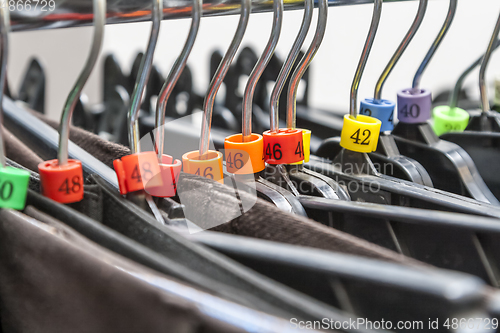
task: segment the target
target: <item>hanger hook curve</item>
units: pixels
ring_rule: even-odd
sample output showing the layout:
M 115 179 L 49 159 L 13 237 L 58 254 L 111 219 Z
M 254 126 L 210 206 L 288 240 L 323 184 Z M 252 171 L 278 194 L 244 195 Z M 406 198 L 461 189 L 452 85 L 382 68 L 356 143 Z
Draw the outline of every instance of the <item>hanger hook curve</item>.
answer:
M 169 98 L 176 84 L 186 65 L 189 56 L 194 45 L 199 28 L 202 14 L 202 10 L 203 0 L 193 0 L 192 17 L 189 33 L 183 48 L 179 56 L 176 60 L 160 92 L 156 107 L 155 126 L 157 130 L 156 137 L 156 146 L 158 159 L 161 164 L 164 148 L 164 130 L 166 106 Z
M 270 126 L 271 132 L 276 132 L 279 127 L 279 99 L 289 74 L 304 42 L 311 24 L 313 12 L 313 0 L 304 0 L 304 13 L 300 29 L 298 34 L 286 59 L 279 73 L 272 91 L 270 101 Z
M 494 47 L 500 31 L 500 15 L 494 29 L 492 36 L 488 45 L 487 50 L 482 60 L 479 75 L 479 83 L 481 98 L 481 102 L 482 112 L 486 112 L 490 110 L 490 106 L 488 97 L 487 93 L 486 82 L 485 76 L 487 67 L 489 63 Z
M 93 21 L 94 29 L 92 45 L 84 67 L 68 96 L 62 113 L 59 128 L 58 162 L 60 166 L 66 165 L 68 160 L 68 154 L 69 134 L 72 114 L 81 94 L 82 90 L 90 75 L 97 61 L 102 45 L 104 34 L 104 29 L 106 17 L 106 0 L 93 0 Z
M 253 97 L 256 86 L 259 79 L 269 62 L 275 51 L 281 33 L 283 14 L 283 0 L 273 0 L 273 24 L 270 37 L 264 51 L 257 62 L 249 76 L 245 89 L 243 99 L 243 113 L 242 136 L 242 141 L 245 142 L 252 133 L 252 113 Z
M 237 29 L 230 45 L 227 51 L 217 69 L 215 74 L 210 83 L 207 94 L 204 101 L 204 114 L 201 131 L 199 150 L 199 154 L 202 156 L 208 152 L 209 148 L 210 131 L 215 97 L 222 83 L 232 61 L 240 45 L 245 33 L 251 10 L 251 0 L 242 0 L 241 5 L 241 13 Z
M 374 99 L 381 100 L 382 90 L 385 83 L 389 75 L 410 43 L 414 36 L 418 30 L 421 24 L 426 12 L 428 0 L 420 0 L 418 9 L 417 14 L 410 28 L 399 46 L 382 73 L 376 85 L 374 95 Z
M 153 0 L 152 19 L 152 26 L 146 52 L 142 58 L 134 88 L 131 97 L 130 109 L 128 114 L 129 138 L 130 148 L 132 154 L 140 152 L 140 138 L 138 120 L 140 106 L 145 92 L 145 88 L 150 76 L 154 54 L 158 38 L 163 10 L 163 0 Z
M 367 38 L 362 53 L 354 78 L 351 86 L 350 99 L 350 117 L 357 118 L 358 113 L 357 104 L 357 100 L 358 90 L 361 79 L 363 73 L 370 53 L 372 48 L 373 44 L 378 28 L 380 20 L 382 9 L 383 0 L 374 0 L 374 6 L 373 11 L 372 20 Z
M 449 30 L 454 19 L 457 7 L 457 0 L 450 0 L 449 5 L 449 9 L 444 23 L 442 27 L 423 60 L 416 73 L 414 77 L 412 86 L 413 90 L 418 90 L 419 88 L 422 76 L 426 68 Z
M 287 128 L 295 129 L 296 125 L 296 98 L 299 84 L 302 77 L 312 61 L 320 46 L 323 40 L 326 30 L 328 10 L 328 0 L 320 0 L 318 7 L 318 19 L 315 34 L 311 44 L 293 73 L 288 87 L 287 102 Z

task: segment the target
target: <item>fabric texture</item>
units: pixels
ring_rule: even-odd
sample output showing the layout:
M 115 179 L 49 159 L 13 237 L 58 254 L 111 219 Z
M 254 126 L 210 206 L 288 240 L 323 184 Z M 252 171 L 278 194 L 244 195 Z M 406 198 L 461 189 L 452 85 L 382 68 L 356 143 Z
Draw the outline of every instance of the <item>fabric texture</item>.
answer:
M 56 218 L 86 237 L 110 250 L 157 271 L 195 286 L 220 297 L 262 312 L 283 318 L 295 317 L 316 320 L 321 318 L 338 316 L 337 310 L 306 295 L 284 286 L 241 265 L 214 251 L 186 239 L 182 236 L 165 227 L 161 230 L 154 226 L 158 224 L 151 216 L 119 196 L 111 196 L 104 200 L 103 225 L 65 205 L 58 204 L 29 190 L 27 203 Z M 117 232 L 107 227 L 116 228 Z
M 38 164 L 44 161 L 20 140 L 4 127 L 3 128 L 3 137 L 5 145 L 5 155 L 12 160 L 25 167 L 32 171 L 38 172 Z
M 173 332 L 180 333 L 213 332 L 239 332 L 243 330 L 205 315 L 191 302 L 186 299 L 154 287 L 136 276 L 152 276 L 158 279 L 167 279 L 159 274 L 133 263 L 90 242 L 56 220 L 28 206 L 27 210 L 46 223 L 42 223 L 19 212 L 0 209 L 0 302 L 3 332 L 71 332 L 75 333 L 84 332 L 101 333 L 118 332 Z

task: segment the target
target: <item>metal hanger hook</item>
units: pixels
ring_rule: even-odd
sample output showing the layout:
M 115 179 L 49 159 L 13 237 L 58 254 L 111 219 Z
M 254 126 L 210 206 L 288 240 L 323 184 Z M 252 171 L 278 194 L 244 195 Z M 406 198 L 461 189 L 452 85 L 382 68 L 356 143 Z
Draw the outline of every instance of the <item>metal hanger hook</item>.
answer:
M 279 127 L 279 101 L 281 93 L 284 87 L 289 74 L 304 42 L 311 24 L 313 12 L 313 0 L 304 0 L 304 13 L 302 23 L 299 32 L 283 65 L 277 78 L 271 94 L 270 103 L 270 128 L 272 132 L 276 132 Z
M 131 97 L 131 103 L 128 115 L 129 137 L 130 148 L 132 154 L 140 152 L 140 138 L 138 122 L 139 111 L 144 94 L 146 85 L 149 79 L 153 61 L 154 53 L 158 38 L 163 10 L 163 0 L 153 0 L 152 21 L 152 26 L 148 43 L 145 55 L 142 57 L 137 79 Z
M 318 7 L 318 18 L 317 25 L 314 37 L 309 48 L 302 58 L 292 75 L 288 89 L 287 100 L 287 128 L 295 129 L 296 125 L 296 98 L 299 84 L 305 72 L 309 66 L 318 50 L 321 44 L 326 31 L 327 18 L 328 12 L 328 0 L 320 0 Z
M 414 77 L 412 87 L 414 91 L 419 89 L 422 76 L 426 68 L 449 30 L 454 19 L 457 7 L 457 0 L 450 0 L 448 13 L 444 23 L 436 38 L 432 44 L 429 50 L 423 60 L 416 73 Z
M 452 110 L 458 106 L 458 100 L 461 89 L 462 91 L 463 84 L 470 73 L 483 62 L 484 54 L 480 57 L 463 72 L 460 76 L 456 83 L 451 96 L 450 99 L 449 105 Z M 497 39 L 493 48 L 493 51 L 497 49 L 500 44 L 500 39 Z
M 359 63 L 352 83 L 350 95 L 350 117 L 357 118 L 358 113 L 357 104 L 357 100 L 358 90 L 361 79 L 363 73 L 370 53 L 372 48 L 373 44 L 378 28 L 380 20 L 382 9 L 383 0 L 374 0 L 374 7 L 373 11 L 372 20 L 369 31 Z
M 6 164 L 5 149 L 3 137 L 3 101 L 4 93 L 6 86 L 6 74 L 7 70 L 8 50 L 8 35 L 10 31 L 10 14 L 7 6 L 1 6 L 0 9 L 1 20 L 0 27 L 1 51 L 0 58 L 1 56 L 0 79 L 0 162 L 3 168 Z
M 106 0 L 93 0 L 93 19 L 94 31 L 92 44 L 90 52 L 84 67 L 71 91 L 66 101 L 61 117 L 59 128 L 58 164 L 62 166 L 67 164 L 68 158 L 68 154 L 69 134 L 72 114 L 81 94 L 82 90 L 90 75 L 97 61 L 102 45 L 104 34 L 104 29 L 106 17 Z
M 188 36 L 183 48 L 179 56 L 176 60 L 160 92 L 156 107 L 156 111 L 155 126 L 157 130 L 156 137 L 156 146 L 158 159 L 161 164 L 164 147 L 164 130 L 166 106 L 169 98 L 178 80 L 186 65 L 189 56 L 194 45 L 199 28 L 202 14 L 202 10 L 203 0 L 193 0 L 192 15 L 192 20 Z
M 251 0 L 242 0 L 240 17 L 237 29 L 232 41 L 213 78 L 209 86 L 207 94 L 204 101 L 204 116 L 202 124 L 199 151 L 201 156 L 206 154 L 209 149 L 210 131 L 215 97 L 220 87 L 244 36 L 249 19 L 251 8 Z
M 479 73 L 479 83 L 481 99 L 481 103 L 482 111 L 485 112 L 490 111 L 490 106 L 487 91 L 485 75 L 486 75 L 486 70 L 488 65 L 496 43 L 500 30 L 500 16 L 499 16 L 485 54 L 482 61 Z
M 273 25 L 270 37 L 264 51 L 258 60 L 251 73 L 250 74 L 244 93 L 243 100 L 243 113 L 242 136 L 242 141 L 244 142 L 249 138 L 252 133 L 252 111 L 253 99 L 255 88 L 259 79 L 269 62 L 275 51 L 281 33 L 283 14 L 283 0 L 273 0 Z
M 398 47 L 396 51 L 393 55 L 386 67 L 382 73 L 376 85 L 374 95 L 374 99 L 381 100 L 382 90 L 385 83 L 389 75 L 410 43 L 420 26 L 424 17 L 427 8 L 428 0 L 420 0 L 418 9 L 417 14 L 411 26 L 400 45 Z

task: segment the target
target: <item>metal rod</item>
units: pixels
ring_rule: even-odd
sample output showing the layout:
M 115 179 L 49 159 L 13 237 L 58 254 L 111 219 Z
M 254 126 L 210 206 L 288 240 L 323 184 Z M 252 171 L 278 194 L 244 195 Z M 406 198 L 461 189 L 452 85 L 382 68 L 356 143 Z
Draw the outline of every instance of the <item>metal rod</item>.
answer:
M 414 77 L 412 86 L 413 90 L 419 89 L 422 76 L 425 70 L 433 56 L 443 40 L 449 29 L 452 23 L 456 12 L 457 4 L 457 0 L 450 0 L 448 13 L 444 23 L 440 31 L 423 60 Z
M 34 4 L 32 4 L 32 10 L 12 11 L 11 16 L 12 31 L 19 31 L 64 28 L 91 25 L 93 17 L 92 12 L 92 0 L 71 1 L 65 0 L 54 0 L 52 8 L 46 7 L 44 11 L 34 9 Z M 134 22 L 149 21 L 152 15 L 152 6 L 150 1 L 126 0 L 108 0 L 107 24 L 128 23 Z M 203 6 L 203 17 L 229 15 L 235 15 L 240 13 L 241 0 L 205 0 Z M 190 18 L 192 10 L 192 0 L 162 0 L 163 10 L 162 19 L 173 19 Z M 269 12 L 273 10 L 272 1 L 253 0 L 252 7 L 252 13 Z M 373 0 L 328 0 L 328 6 L 341 6 L 373 3 Z M 284 10 L 298 10 L 303 9 L 303 0 L 287 0 L 284 6 Z M 414 1 L 416 0 L 385 0 L 385 3 L 391 2 Z
M 60 166 L 66 165 L 68 160 L 68 148 L 69 134 L 71 122 L 71 118 L 75 107 L 78 101 L 84 86 L 90 75 L 97 61 L 102 45 L 104 34 L 104 30 L 106 10 L 106 0 L 93 0 L 94 16 L 94 31 L 92 44 L 90 52 L 84 67 L 68 96 L 61 116 L 59 127 L 59 131 L 58 162 Z
M 449 105 L 451 110 L 455 109 L 458 105 L 458 100 L 460 92 L 466 79 L 471 72 L 482 63 L 484 56 L 484 54 L 480 57 L 465 70 L 460 76 L 456 83 L 450 99 Z M 497 39 L 494 46 L 493 50 L 496 50 L 500 44 L 500 39 Z
M 156 113 L 155 126 L 157 130 L 156 140 L 157 154 L 159 162 L 162 163 L 162 158 L 164 147 L 164 133 L 165 115 L 167 103 L 170 96 L 181 74 L 184 69 L 194 44 L 200 25 L 203 0 L 193 0 L 192 20 L 189 33 L 187 39 L 179 57 L 176 60 L 160 92 L 156 107 Z
M 418 30 L 424 17 L 426 11 L 428 0 L 420 0 L 418 9 L 417 14 L 410 28 L 399 46 L 384 70 L 381 75 L 376 85 L 374 95 L 375 100 L 381 100 L 382 90 L 385 83 L 389 75 L 404 52 Z
M 199 151 L 200 155 L 204 155 L 208 152 L 209 148 L 210 131 L 212 118 L 213 108 L 215 97 L 219 89 L 243 38 L 248 23 L 251 10 L 251 0 L 242 0 L 240 18 L 237 29 L 232 41 L 213 78 L 211 82 L 206 96 L 204 102 L 204 115 L 201 132 Z
M 479 83 L 481 98 L 481 103 L 482 111 L 485 112 L 490 111 L 490 106 L 488 97 L 487 93 L 486 82 L 485 76 L 487 67 L 493 51 L 494 49 L 494 45 L 497 40 L 500 30 L 500 15 L 497 21 L 491 38 L 486 52 L 483 58 L 480 69 L 479 76 Z
M 317 25 L 314 37 L 309 48 L 304 55 L 293 73 L 289 84 L 287 96 L 287 128 L 295 129 L 296 125 L 296 98 L 299 84 L 302 77 L 312 61 L 322 42 L 326 29 L 328 11 L 327 0 L 319 0 L 318 17 Z
M 259 79 L 269 62 L 274 53 L 280 36 L 283 16 L 283 0 L 273 0 L 274 6 L 273 25 L 270 37 L 264 51 L 257 62 L 249 76 L 245 89 L 243 99 L 243 113 L 242 136 L 242 140 L 243 142 L 247 141 L 252 133 L 252 111 L 253 99 L 255 88 Z
M 153 58 L 158 38 L 160 28 L 162 8 L 162 0 L 153 0 L 154 5 L 152 19 L 153 22 L 146 52 L 144 56 L 142 57 L 138 75 L 131 98 L 130 109 L 128 115 L 128 120 L 129 132 L 128 132 L 130 148 L 132 154 L 140 152 L 140 136 L 139 132 L 138 119 L 140 107 L 144 94 L 147 81 L 148 81 L 152 66 Z
M 380 20 L 382 9 L 383 0 L 375 0 L 374 5 L 372 19 L 369 31 L 357 69 L 352 83 L 350 95 L 350 108 L 349 112 L 351 117 L 356 118 L 358 114 L 357 103 L 358 90 L 359 86 L 367 61 L 372 48 L 373 44 L 378 28 Z
M 301 27 L 292 47 L 283 65 L 277 78 L 271 94 L 270 103 L 270 128 L 272 132 L 276 132 L 279 127 L 279 99 L 289 74 L 304 42 L 310 27 L 312 19 L 314 5 L 313 0 L 304 0 L 304 13 Z
M 8 6 L 0 6 L 0 43 L 1 51 L 0 55 L 1 59 L 0 76 L 0 162 L 2 167 L 6 167 L 5 147 L 3 137 L 3 99 L 5 90 L 6 82 L 6 78 L 8 55 L 8 43 L 10 27 L 10 17 L 8 8 L 5 8 Z

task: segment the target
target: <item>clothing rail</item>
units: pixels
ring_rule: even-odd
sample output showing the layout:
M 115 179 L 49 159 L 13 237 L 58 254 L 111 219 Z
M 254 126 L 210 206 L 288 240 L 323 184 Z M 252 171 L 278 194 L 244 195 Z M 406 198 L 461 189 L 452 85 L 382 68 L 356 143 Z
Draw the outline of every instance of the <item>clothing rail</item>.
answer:
M 92 0 L 0 0 L 0 5 L 9 7 L 11 17 L 12 31 L 20 31 L 63 28 L 90 25 L 92 21 Z M 124 23 L 147 21 L 151 19 L 151 0 L 107 0 L 107 24 Z M 203 6 L 203 17 L 239 14 L 240 0 L 205 0 Z M 163 19 L 177 19 L 191 17 L 191 0 L 163 0 Z M 252 4 L 252 12 L 255 13 L 272 11 L 272 1 L 255 0 Z M 340 6 L 373 3 L 373 0 L 328 0 L 328 6 Z M 294 10 L 303 8 L 303 0 L 285 0 L 284 10 Z M 383 2 L 392 2 L 411 1 L 413 0 L 387 0 Z

